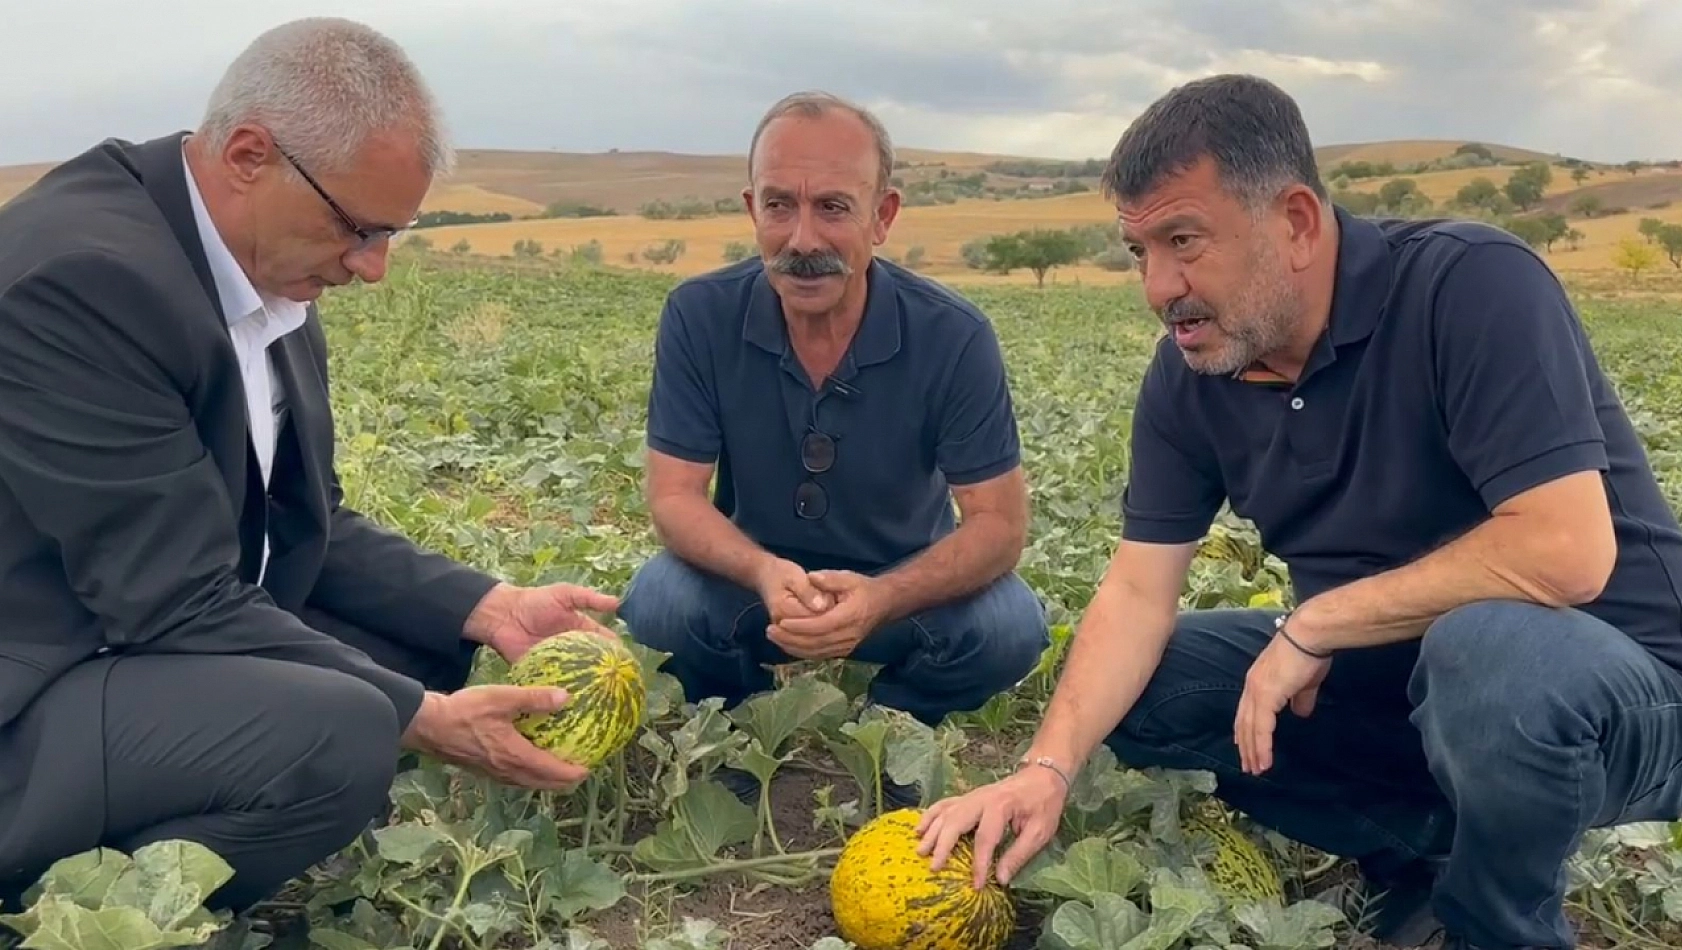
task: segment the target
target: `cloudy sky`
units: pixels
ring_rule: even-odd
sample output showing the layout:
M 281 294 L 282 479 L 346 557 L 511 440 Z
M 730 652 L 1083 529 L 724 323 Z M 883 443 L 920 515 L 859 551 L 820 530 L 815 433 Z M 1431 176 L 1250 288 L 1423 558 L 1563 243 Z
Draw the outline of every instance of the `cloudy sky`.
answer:
M 1215 71 L 1252 71 L 1277 81 L 1298 97 L 1318 144 L 1384 138 L 1475 138 L 1600 160 L 1682 156 L 1682 1 L 1658 0 L 868 0 L 823 4 L 762 0 L 279 0 L 247 5 L 208 0 L 174 0 L 174 13 L 128 0 L 0 0 L 6 8 L 0 35 L 0 164 L 59 160 L 108 135 L 137 139 L 190 126 L 225 62 L 262 29 L 297 16 L 335 14 L 362 20 L 400 40 L 429 75 L 460 146 L 598 151 L 613 148 L 739 153 L 763 107 L 794 88 L 826 87 L 877 107 L 901 145 L 1079 158 L 1104 155 L 1138 109 L 1177 82 Z

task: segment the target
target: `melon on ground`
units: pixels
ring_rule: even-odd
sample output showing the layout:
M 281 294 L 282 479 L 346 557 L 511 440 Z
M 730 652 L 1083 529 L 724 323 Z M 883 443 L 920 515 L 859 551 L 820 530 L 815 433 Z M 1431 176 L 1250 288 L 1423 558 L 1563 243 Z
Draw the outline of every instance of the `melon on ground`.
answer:
M 1194 811 L 1185 825 L 1190 834 L 1206 836 L 1214 845 L 1215 853 L 1204 870 L 1215 890 L 1231 904 L 1240 906 L 1250 903 L 1281 903 L 1284 899 L 1283 883 L 1277 867 L 1257 843 L 1241 832 L 1221 810 L 1209 804 Z
M 532 743 L 566 761 L 594 769 L 627 746 L 642 724 L 647 698 L 646 684 L 638 659 L 621 640 L 582 630 L 564 632 L 537 643 L 510 668 L 508 682 L 521 686 L 557 687 L 565 690 L 570 698 L 553 714 L 524 714 L 515 720 L 516 729 Z
M 908 808 L 889 811 L 871 820 L 849 837 L 829 881 L 832 910 L 840 935 L 862 950 L 999 950 L 1010 937 L 1015 926 L 1015 910 L 1007 892 L 993 880 L 978 892 L 973 886 L 972 851 L 969 840 L 960 838 L 941 871 L 932 870 L 930 857 L 918 855 L 920 810 Z

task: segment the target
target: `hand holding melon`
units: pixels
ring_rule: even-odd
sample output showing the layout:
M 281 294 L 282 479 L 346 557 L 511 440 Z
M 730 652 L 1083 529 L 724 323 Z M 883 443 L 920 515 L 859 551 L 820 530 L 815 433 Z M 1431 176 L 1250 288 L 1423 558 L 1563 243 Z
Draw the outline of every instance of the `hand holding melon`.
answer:
M 587 776 L 586 769 L 543 752 L 517 732 L 513 724 L 517 717 L 548 714 L 565 706 L 570 699 L 563 690 L 528 689 L 504 685 L 472 686 L 449 694 L 427 692 L 403 739 L 406 747 L 417 749 L 442 761 L 476 771 L 502 783 L 523 788 L 557 791 L 573 788 Z
M 959 840 L 940 871 L 919 850 L 918 826 L 921 814 L 912 808 L 882 813 L 849 837 L 829 882 L 832 911 L 840 935 L 863 950 L 1000 950 L 1011 936 L 1015 925 L 1015 908 L 1008 893 L 998 884 L 974 887 L 968 842 Z
M 537 747 L 559 759 L 594 769 L 626 746 L 642 725 L 647 698 L 646 686 L 639 660 L 617 636 L 586 630 L 572 630 L 539 641 L 511 666 L 508 680 L 513 686 L 558 688 L 568 693 L 569 701 L 557 710 L 531 710 L 514 721 L 515 729 Z
M 592 617 L 590 613 L 611 614 L 620 606 L 617 598 L 585 587 L 562 583 L 527 588 L 501 582 L 485 595 L 468 618 L 464 631 L 464 638 L 491 646 L 508 664 L 516 663 L 536 644 L 561 631 L 588 631 L 607 639 L 618 639 L 616 634 Z

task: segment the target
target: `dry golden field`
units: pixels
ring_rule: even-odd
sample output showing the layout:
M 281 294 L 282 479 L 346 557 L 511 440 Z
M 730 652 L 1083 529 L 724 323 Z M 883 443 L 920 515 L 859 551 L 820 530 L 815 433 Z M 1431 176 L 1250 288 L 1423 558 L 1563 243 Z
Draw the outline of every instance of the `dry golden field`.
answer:
M 546 256 L 594 241 L 601 242 L 604 263 L 651 268 L 685 276 L 723 265 L 728 243 L 752 243 L 751 222 L 741 213 L 686 220 L 649 220 L 636 213 L 646 201 L 691 199 L 737 201 L 747 173 L 742 155 L 689 155 L 658 152 L 580 153 L 463 149 L 454 174 L 434 187 L 422 210 L 511 214 L 515 221 L 430 228 L 416 232 L 440 252 L 465 241 L 472 255 L 509 256 L 518 241 L 537 241 Z M 1057 228 L 1114 222 L 1114 210 L 1095 192 L 1020 200 L 965 199 L 953 204 L 905 206 L 882 252 L 902 260 L 911 248 L 922 248 L 921 270 L 932 275 L 975 283 L 1032 281 L 1032 274 L 1024 271 L 1004 276 L 980 274 L 965 267 L 959 254 L 964 244 L 979 237 L 1035 227 Z M 1546 255 L 1559 272 L 1589 273 L 1610 270 L 1618 241 L 1636 234 L 1637 220 L 1647 215 L 1682 223 L 1682 202 L 1655 208 L 1682 197 L 1682 170 L 1655 168 L 1632 175 L 1621 168 L 1596 168 L 1580 187 L 1563 168 L 1555 167 L 1543 206 L 1569 214 L 1583 238 L 1574 249 L 1561 241 Z M 1401 140 L 1325 145 L 1316 151 L 1323 169 L 1347 161 L 1410 163 L 1448 157 L 1463 143 L 1457 140 Z M 1486 177 L 1500 187 L 1520 162 L 1556 158 L 1539 151 L 1486 143 L 1493 153 L 1511 165 L 1409 175 L 1432 202 L 1443 203 L 1474 178 Z M 910 183 L 975 173 L 994 162 L 1025 157 L 901 148 L 899 175 Z M 0 168 L 0 201 L 5 201 L 51 167 L 42 164 Z M 1111 283 L 1135 279 L 1132 275 L 1083 266 L 1055 270 L 1046 280 Z M 590 205 L 618 212 L 609 217 L 537 218 L 555 201 Z M 1628 207 L 1628 213 L 1592 218 L 1571 215 L 1571 205 L 1583 194 L 1595 194 L 1605 207 Z M 655 266 L 642 259 L 642 250 L 674 239 L 684 241 L 685 251 L 674 264 Z M 1353 182 L 1356 191 L 1377 191 L 1387 178 Z M 1026 180 L 989 175 L 990 182 L 1014 185 Z M 1661 259 L 1660 270 L 1674 269 Z
M 465 239 L 475 254 L 510 255 L 517 240 L 537 240 L 545 253 L 597 241 L 603 245 L 604 263 L 639 263 L 642 249 L 676 238 L 685 242 L 685 252 L 674 265 L 658 268 L 672 273 L 695 274 L 722 265 L 727 242 L 753 242 L 752 224 L 746 213 L 688 220 L 651 220 L 631 215 L 575 219 L 544 219 L 428 228 L 419 231 L 439 250 L 445 250 Z M 1040 199 L 1007 201 L 976 200 L 947 205 L 902 208 L 883 251 L 902 257 L 912 246 L 923 246 L 927 271 L 963 270 L 959 250 L 964 243 L 979 236 L 1036 227 L 1059 228 L 1114 221 L 1114 210 L 1096 192 Z

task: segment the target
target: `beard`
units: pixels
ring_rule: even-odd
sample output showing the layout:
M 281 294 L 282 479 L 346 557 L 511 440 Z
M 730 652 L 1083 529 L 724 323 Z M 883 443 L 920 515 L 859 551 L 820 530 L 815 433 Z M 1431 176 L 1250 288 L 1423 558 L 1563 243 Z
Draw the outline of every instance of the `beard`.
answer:
M 1191 348 L 1180 346 L 1182 356 L 1191 370 L 1204 375 L 1231 375 L 1289 344 L 1303 308 L 1301 294 L 1288 280 L 1275 252 L 1259 247 L 1252 253 L 1244 290 L 1223 313 L 1203 301 L 1188 297 L 1171 301 L 1159 314 L 1172 334 L 1178 324 L 1201 321 L 1201 330 L 1209 339 Z

